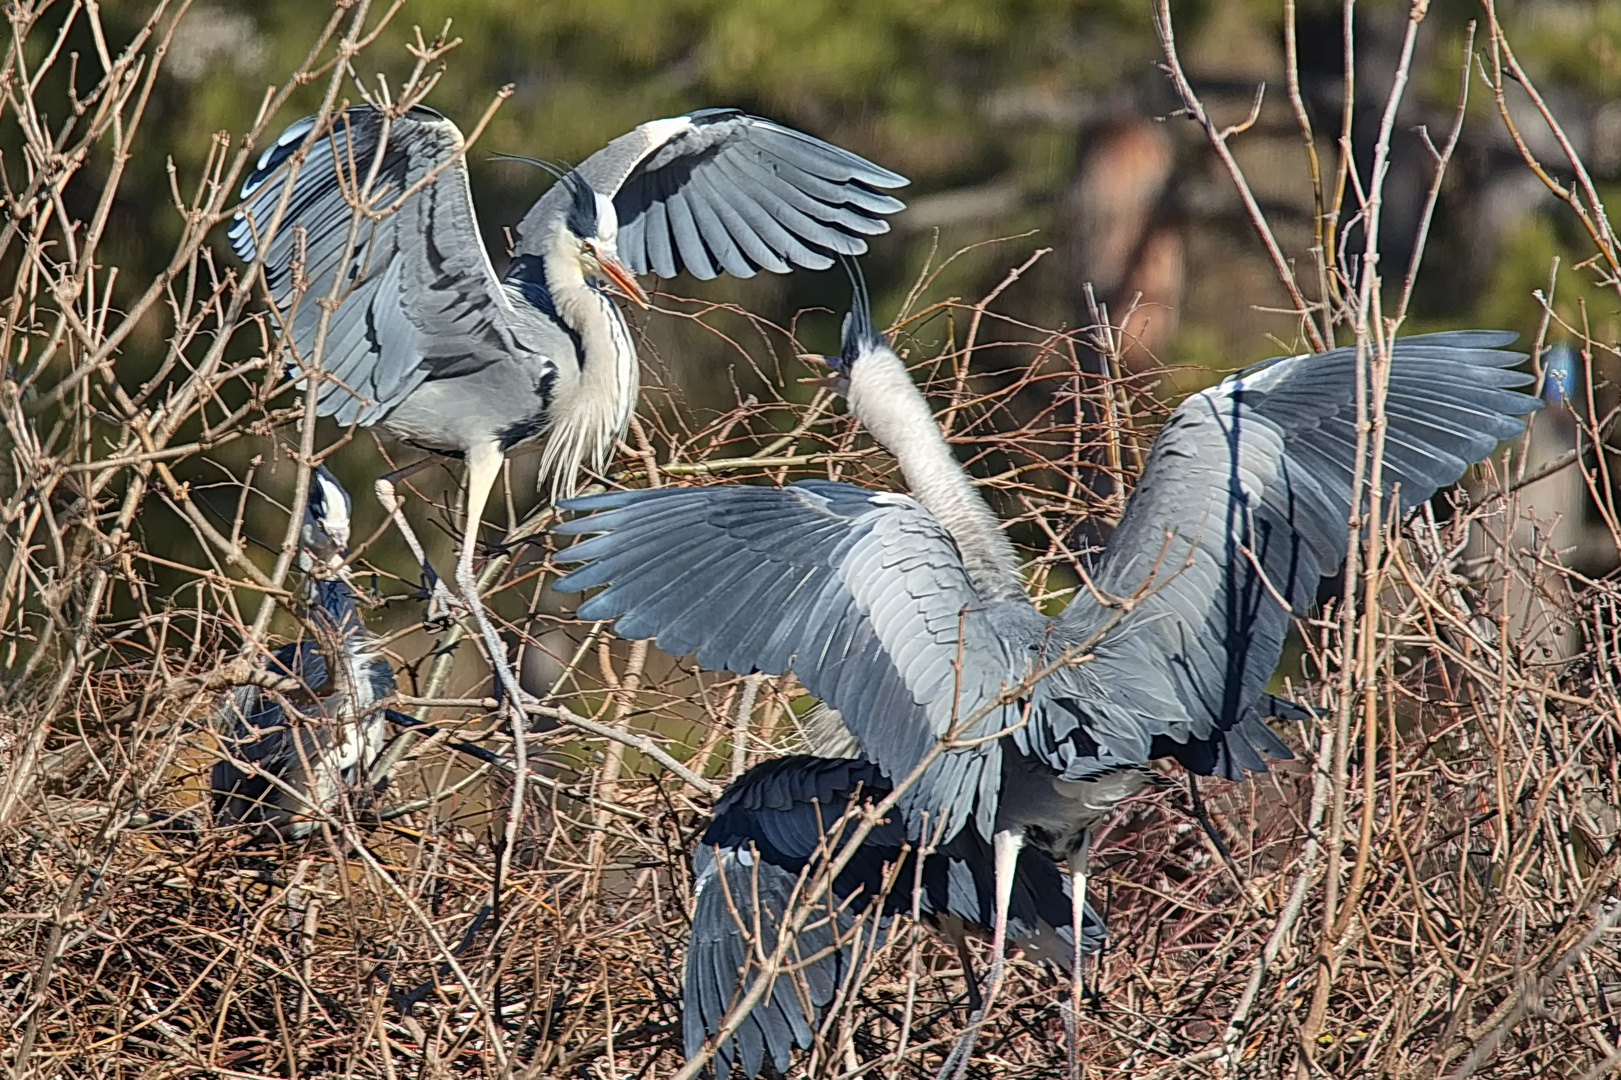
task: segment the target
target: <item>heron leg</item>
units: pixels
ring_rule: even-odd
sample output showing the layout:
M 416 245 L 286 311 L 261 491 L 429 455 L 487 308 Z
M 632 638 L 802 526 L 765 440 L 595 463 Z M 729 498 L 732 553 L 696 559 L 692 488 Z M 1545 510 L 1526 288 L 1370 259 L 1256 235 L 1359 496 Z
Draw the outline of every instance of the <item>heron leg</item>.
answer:
M 381 477 L 374 483 L 374 494 L 405 540 L 413 555 L 429 580 L 432 593 L 427 617 L 430 622 L 447 617 L 456 609 L 455 599 L 429 564 L 423 547 L 403 513 L 402 503 L 396 491 L 396 484 L 422 470 L 432 462 L 432 458 L 426 458 Z
M 496 630 L 479 596 L 474 570 L 474 558 L 478 531 L 484 509 L 499 473 L 504 457 L 497 446 L 492 443 L 467 454 L 468 493 L 467 498 L 467 519 L 456 575 L 458 589 L 485 643 L 499 688 L 510 708 L 521 711 L 525 697 L 506 654 L 506 646 Z
M 1013 886 L 1019 853 L 1025 841 L 1022 828 L 998 831 L 993 838 L 994 879 L 996 908 L 993 922 L 992 957 L 981 1004 L 970 1018 L 969 1026 L 954 1046 L 937 1075 L 936 1080 L 959 1080 L 965 1073 L 979 1032 L 996 998 L 1005 972 L 1006 933 Z
M 1068 1024 L 1070 1068 L 1072 1077 L 1080 1077 L 1079 1040 L 1079 1021 L 1081 1004 L 1085 993 L 1083 932 L 1091 835 L 1090 831 L 1083 833 L 1076 851 L 1072 852 L 1069 860 L 1072 879 L 1072 905 L 1073 959 L 1069 1023 Z
M 955 934 L 953 940 L 965 977 L 970 1016 L 981 1011 L 983 1007 L 983 1000 L 974 970 L 973 960 L 964 935 Z

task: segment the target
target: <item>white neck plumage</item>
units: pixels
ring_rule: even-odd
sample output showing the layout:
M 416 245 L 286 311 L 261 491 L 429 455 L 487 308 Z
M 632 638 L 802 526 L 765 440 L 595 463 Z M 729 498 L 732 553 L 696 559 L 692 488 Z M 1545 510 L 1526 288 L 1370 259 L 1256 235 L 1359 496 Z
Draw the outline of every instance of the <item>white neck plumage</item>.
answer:
M 1026 598 L 1018 568 L 1018 556 L 996 516 L 975 488 L 942 435 L 927 402 L 899 357 L 886 347 L 864 352 L 851 367 L 848 401 L 852 412 L 879 443 L 895 456 L 913 496 L 939 520 L 955 541 L 971 581 L 985 599 Z
M 579 338 L 582 352 L 577 369 L 571 356 L 554 357 L 559 367 L 551 410 L 551 419 L 540 462 L 541 485 L 549 484 L 553 499 L 574 493 L 582 466 L 599 473 L 607 469 L 618 441 L 627 430 L 639 393 L 639 366 L 629 329 L 613 300 L 585 280 L 580 259 L 579 241 L 559 222 L 543 254 L 546 283 L 560 318 Z

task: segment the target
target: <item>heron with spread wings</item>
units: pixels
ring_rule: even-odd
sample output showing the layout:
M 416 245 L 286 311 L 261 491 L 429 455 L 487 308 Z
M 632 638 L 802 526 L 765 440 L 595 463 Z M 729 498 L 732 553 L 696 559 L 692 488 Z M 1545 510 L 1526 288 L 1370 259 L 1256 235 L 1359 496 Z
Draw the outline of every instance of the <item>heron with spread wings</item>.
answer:
M 981 1008 L 965 938 L 988 932 L 995 918 L 995 889 L 989 847 L 976 831 L 966 828 L 938 847 L 928 843 L 919 866 L 919 847 L 896 812 L 881 818 L 862 839 L 841 871 L 823 885 L 822 869 L 853 837 L 864 810 L 891 794 L 892 784 L 875 763 L 858 759 L 796 755 L 764 761 L 731 783 L 714 807 L 712 820 L 693 855 L 695 906 L 684 971 L 683 1022 L 685 1052 L 692 1059 L 720 1032 L 729 1013 L 757 979 L 772 977 L 772 983 L 714 1046 L 719 1076 L 728 1075 L 735 1060 L 751 1078 L 766 1064 L 786 1076 L 792 1049 L 812 1046 L 825 1011 L 846 984 L 861 949 L 880 941 L 893 918 L 915 913 L 954 944 L 965 967 L 971 1011 Z M 1008 914 L 1007 936 L 1035 960 L 1069 971 L 1073 962 L 1071 885 L 1054 861 L 1029 846 L 1020 853 Z M 798 932 L 786 947 L 782 972 L 769 976 L 757 958 L 772 957 L 795 909 L 806 909 Z M 1095 953 L 1105 940 L 1103 921 L 1087 907 L 1081 952 Z
M 795 674 L 807 689 L 841 714 L 865 756 L 894 781 L 918 773 L 899 806 L 908 821 L 934 823 L 945 839 L 972 828 L 993 847 L 997 895 L 988 1001 L 996 994 L 1017 856 L 1026 843 L 1070 865 L 1077 927 L 1082 921 L 1090 836 L 1120 802 L 1153 783 L 1150 761 L 1171 757 L 1194 773 L 1236 778 L 1289 751 L 1264 722 L 1275 706 L 1264 688 L 1280 659 L 1291 618 L 1310 609 L 1323 578 L 1338 571 L 1348 548 L 1357 460 L 1357 349 L 1266 360 L 1186 399 L 1159 433 L 1119 524 L 1074 600 L 1056 617 L 1035 609 L 1024 588 L 1017 551 L 959 463 L 905 366 L 874 326 L 859 286 L 839 356 L 828 358 L 857 420 L 897 459 L 911 495 L 874 491 L 846 483 L 806 479 L 783 488 L 726 485 L 610 492 L 563 503 L 583 514 L 556 531 L 594 535 L 562 553 L 583 565 L 556 583 L 560 592 L 600 588 L 576 612 L 584 620 L 616 619 L 621 637 L 656 638 L 662 650 L 715 670 Z M 1405 515 L 1515 434 L 1540 402 L 1514 388 L 1530 383 L 1505 332 L 1465 331 L 1404 338 L 1391 345 L 1381 484 L 1387 504 Z M 976 1023 L 951 1060 L 965 1064 Z
M 228 233 L 233 248 L 245 262 L 263 261 L 265 286 L 298 377 L 315 381 L 316 413 L 346 425 L 376 426 L 408 444 L 466 461 L 468 506 L 455 579 L 512 701 L 520 696 L 501 643 L 477 595 L 473 566 L 479 524 L 504 458 L 522 448 L 540 446 L 542 482 L 558 493 L 572 491 L 580 471 L 603 472 L 637 405 L 640 369 L 630 330 L 610 290 L 646 307 L 635 273 L 714 275 L 826 268 L 837 254 L 859 254 L 903 204 L 886 193 L 906 179 L 819 139 L 734 109 L 710 109 L 642 124 L 561 177 L 520 220 L 509 267 L 498 276 L 480 236 L 469 187 L 463 136 L 452 121 L 420 104 L 397 113 L 363 104 L 291 125 L 263 155 L 242 188 L 243 204 Z M 425 555 L 401 512 L 393 485 L 411 467 L 377 481 L 378 495 L 425 566 Z

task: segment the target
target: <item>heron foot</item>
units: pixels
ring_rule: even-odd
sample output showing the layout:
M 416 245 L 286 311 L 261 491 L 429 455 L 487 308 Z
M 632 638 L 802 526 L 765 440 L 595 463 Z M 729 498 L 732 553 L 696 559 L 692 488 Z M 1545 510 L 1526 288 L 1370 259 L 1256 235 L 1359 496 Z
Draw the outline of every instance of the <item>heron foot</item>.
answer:
M 379 478 L 374 483 L 375 496 L 397 528 L 412 554 L 422 568 L 425 592 L 430 600 L 423 620 L 430 624 L 439 624 L 470 614 L 470 605 L 451 592 L 429 563 L 424 549 L 403 513 L 403 503 L 395 488 L 396 481 L 412 474 L 426 465 L 425 461 Z
M 440 624 L 459 619 L 470 614 L 470 606 L 461 598 L 453 594 L 428 564 L 423 565 L 422 594 L 429 600 L 423 616 L 425 624 Z
M 519 688 L 515 698 L 505 691 L 502 678 L 496 678 L 495 695 L 498 711 L 503 711 L 514 708 L 523 712 L 527 715 L 532 714 L 543 705 L 543 700 Z

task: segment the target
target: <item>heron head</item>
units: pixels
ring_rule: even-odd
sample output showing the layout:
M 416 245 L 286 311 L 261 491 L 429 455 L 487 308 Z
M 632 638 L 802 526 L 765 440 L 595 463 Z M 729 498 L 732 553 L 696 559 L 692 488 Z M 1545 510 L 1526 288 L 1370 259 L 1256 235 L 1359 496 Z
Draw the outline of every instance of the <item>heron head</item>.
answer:
M 300 567 L 307 574 L 348 576 L 347 547 L 350 537 L 352 507 L 349 494 L 325 465 L 319 465 L 312 473 L 301 532 L 299 558 Z
M 581 274 L 589 281 L 610 285 L 643 308 L 650 307 L 650 301 L 629 269 L 620 261 L 617 251 L 618 216 L 612 201 L 595 190 L 574 172 L 561 178 L 571 195 L 571 205 L 564 224 L 578 245 Z

